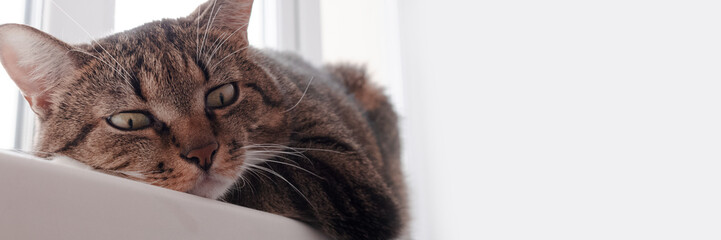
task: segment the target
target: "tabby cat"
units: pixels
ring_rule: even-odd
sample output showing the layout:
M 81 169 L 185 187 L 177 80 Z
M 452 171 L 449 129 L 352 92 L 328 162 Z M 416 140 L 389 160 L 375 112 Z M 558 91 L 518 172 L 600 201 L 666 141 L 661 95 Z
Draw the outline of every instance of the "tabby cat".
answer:
M 368 80 L 363 69 L 347 65 L 329 65 L 319 69 L 291 54 L 256 49 L 248 45 L 247 30 L 253 0 L 212 0 L 203 4 L 187 17 L 157 21 L 86 44 L 70 45 L 31 27 L 14 24 L 0 25 L 0 60 L 10 76 L 20 89 L 39 120 L 35 149 L 42 157 L 67 156 L 98 171 L 171 189 L 265 211 L 300 220 L 336 239 L 393 239 L 403 234 L 407 219 L 405 190 L 399 158 L 399 138 L 396 115 L 386 96 Z

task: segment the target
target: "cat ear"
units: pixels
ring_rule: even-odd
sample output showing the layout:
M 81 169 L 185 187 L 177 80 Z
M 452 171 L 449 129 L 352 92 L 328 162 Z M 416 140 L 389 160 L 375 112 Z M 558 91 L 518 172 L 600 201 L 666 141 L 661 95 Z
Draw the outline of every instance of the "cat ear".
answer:
M 187 17 L 191 20 L 198 21 L 198 26 L 208 27 L 209 24 L 212 28 L 220 27 L 225 28 L 231 31 L 238 31 L 235 35 L 239 34 L 247 39 L 247 30 L 252 8 L 253 0 L 209 0 L 197 8 L 192 14 Z
M 43 32 L 28 26 L 15 24 L 0 25 L 0 61 L 10 77 L 20 89 L 25 98 L 36 113 L 42 116 L 48 109 L 50 105 L 50 96 L 52 88 L 64 79 L 72 75 L 75 70 L 74 61 L 68 53 L 71 46 Z

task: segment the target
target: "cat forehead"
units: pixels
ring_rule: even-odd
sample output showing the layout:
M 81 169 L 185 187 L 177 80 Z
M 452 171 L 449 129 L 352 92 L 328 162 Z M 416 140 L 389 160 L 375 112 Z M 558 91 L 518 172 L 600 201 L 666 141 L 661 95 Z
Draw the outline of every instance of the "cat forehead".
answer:
M 145 26 L 135 30 L 118 34 L 102 39 L 91 45 L 79 46 L 93 57 L 95 64 L 85 70 L 90 73 L 105 75 L 104 78 L 112 82 L 119 80 L 119 84 L 126 83 L 136 85 L 149 85 L 161 88 L 176 87 L 180 85 L 205 81 L 204 66 L 196 54 L 194 43 L 188 43 L 183 37 L 176 34 L 171 34 L 175 39 L 168 38 L 166 31 L 175 31 L 175 27 L 161 27 Z
M 199 45 L 203 45 L 203 41 L 196 40 L 196 30 L 187 24 L 183 24 L 178 20 L 169 19 L 146 24 L 137 28 L 105 37 L 96 41 L 91 44 L 79 47 L 96 56 L 101 60 L 112 61 L 119 64 L 124 63 L 130 67 L 140 68 L 142 67 L 157 68 L 163 65 L 172 67 L 177 66 L 187 66 L 186 59 L 198 59 L 201 52 Z M 209 39 L 215 38 L 215 33 L 211 32 L 205 37 Z
M 148 53 L 144 51 L 111 52 L 100 54 L 94 64 L 83 70 L 92 78 L 106 87 L 115 88 L 119 85 L 125 85 L 130 88 L 125 89 L 152 95 L 163 95 L 167 93 L 175 94 L 182 93 L 197 86 L 209 82 L 209 77 L 202 64 L 197 63 L 195 57 L 181 51 L 171 49 L 154 53 Z
M 86 73 L 81 81 L 87 81 L 95 91 L 107 95 L 106 101 L 113 109 L 120 110 L 137 106 L 158 106 L 171 107 L 179 110 L 186 111 L 192 107 L 191 105 L 202 99 L 206 85 L 213 84 L 203 69 L 190 56 L 176 52 L 167 52 L 151 56 L 135 54 L 112 56 L 115 59 L 99 60 L 84 70 Z
M 120 100 L 113 103 L 118 109 L 125 106 L 152 104 L 183 112 L 190 110 L 195 105 L 201 104 L 206 90 L 225 83 L 231 79 L 239 79 L 239 73 L 234 73 L 233 69 L 219 68 L 210 73 L 206 64 L 216 62 L 221 58 L 212 56 L 213 52 L 218 55 L 225 54 L 222 49 L 216 50 L 210 48 L 220 35 L 212 30 L 208 30 L 207 37 L 196 33 L 195 25 L 184 24 L 176 20 L 165 20 L 147 24 L 127 32 L 116 34 L 99 40 L 95 43 L 79 47 L 93 55 L 94 64 L 85 69 L 88 78 L 97 83 L 99 90 L 112 93 L 114 98 Z M 234 56 L 240 57 L 241 53 Z M 231 59 L 225 59 L 227 63 Z

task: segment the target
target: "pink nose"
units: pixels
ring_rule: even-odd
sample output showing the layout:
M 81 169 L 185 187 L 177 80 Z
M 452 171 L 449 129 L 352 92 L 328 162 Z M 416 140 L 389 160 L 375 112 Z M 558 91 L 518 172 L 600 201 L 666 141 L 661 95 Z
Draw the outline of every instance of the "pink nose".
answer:
M 186 160 L 197 165 L 202 169 L 206 171 L 210 168 L 213 162 L 213 158 L 215 153 L 218 148 L 218 144 L 214 142 L 205 146 L 190 150 L 185 157 L 186 157 Z

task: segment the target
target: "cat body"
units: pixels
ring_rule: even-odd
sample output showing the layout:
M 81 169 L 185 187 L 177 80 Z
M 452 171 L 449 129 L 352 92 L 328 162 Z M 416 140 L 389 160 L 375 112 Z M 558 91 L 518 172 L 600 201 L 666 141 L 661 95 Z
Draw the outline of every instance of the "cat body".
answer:
M 369 82 L 363 69 L 347 65 L 331 65 L 318 69 L 292 54 L 256 49 L 249 46 L 246 33 L 252 0 L 220 0 L 206 2 L 188 17 L 158 21 L 87 44 L 72 46 L 30 27 L 19 25 L 0 25 L 0 59 L 38 116 L 39 126 L 36 151 L 45 156 L 60 155 L 72 158 L 98 171 L 285 216 L 302 221 L 337 239 L 390 239 L 401 235 L 407 220 L 405 189 L 401 172 L 397 118 L 386 96 Z
M 294 156 L 293 160 L 317 176 L 286 165 L 275 169 L 289 180 L 303 192 L 311 192 L 305 198 L 295 193 L 291 185 L 263 183 L 269 179 L 262 177 L 253 179 L 250 185 L 257 186 L 247 195 L 248 188 L 233 192 L 225 197 L 227 201 L 260 209 L 277 209 L 262 197 L 265 193 L 273 200 L 279 191 L 286 194 L 285 202 L 273 204 L 288 206 L 281 215 L 302 219 L 317 219 L 343 225 L 339 227 L 352 229 L 369 224 L 377 224 L 376 229 L 400 229 L 403 215 L 400 203 L 405 201 L 403 181 L 401 177 L 398 132 L 395 113 L 385 96 L 367 81 L 364 70 L 350 66 L 328 66 L 322 70 L 316 69 L 292 55 L 263 52 L 259 56 L 260 64 L 272 68 L 274 72 L 283 72 L 288 82 L 281 84 L 288 87 L 289 96 L 302 97 L 297 105 L 289 105 L 288 137 L 289 147 L 304 151 L 302 156 Z M 340 226 L 330 226 L 326 231 L 334 231 Z M 370 232 L 361 235 L 372 236 L 378 233 Z M 320 212 L 332 213 L 330 216 Z

